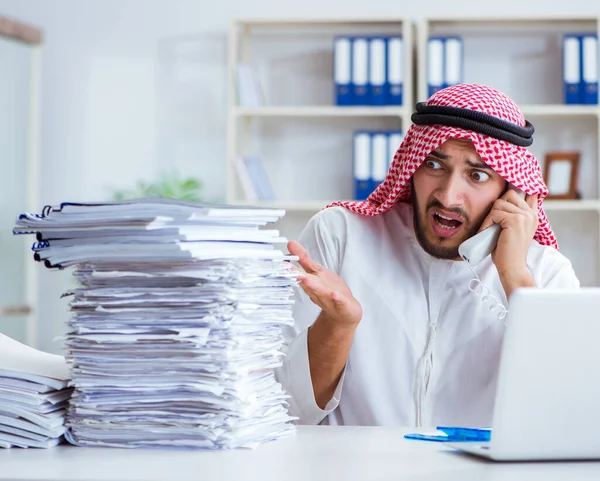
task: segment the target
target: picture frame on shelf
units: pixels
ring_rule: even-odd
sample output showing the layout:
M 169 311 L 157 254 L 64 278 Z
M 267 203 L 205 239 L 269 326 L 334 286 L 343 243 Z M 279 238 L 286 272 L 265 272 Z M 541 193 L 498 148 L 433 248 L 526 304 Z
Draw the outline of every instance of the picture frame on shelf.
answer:
M 545 159 L 543 177 L 549 191 L 547 198 L 549 200 L 571 200 L 579 198 L 577 187 L 578 175 L 580 156 L 580 152 L 576 151 L 553 151 L 546 154 Z

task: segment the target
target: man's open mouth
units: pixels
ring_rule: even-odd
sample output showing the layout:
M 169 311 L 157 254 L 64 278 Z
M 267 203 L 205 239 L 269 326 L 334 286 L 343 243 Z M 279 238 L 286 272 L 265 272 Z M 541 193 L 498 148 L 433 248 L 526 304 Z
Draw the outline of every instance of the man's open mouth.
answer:
M 462 222 L 452 218 L 436 213 L 434 213 L 433 216 L 435 223 L 440 227 L 444 229 L 453 230 L 461 226 Z

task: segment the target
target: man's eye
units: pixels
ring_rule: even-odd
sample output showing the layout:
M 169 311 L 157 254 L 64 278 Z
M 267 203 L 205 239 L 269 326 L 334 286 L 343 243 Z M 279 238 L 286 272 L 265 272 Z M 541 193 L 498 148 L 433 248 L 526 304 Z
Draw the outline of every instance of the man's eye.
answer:
M 441 168 L 441 164 L 437 161 L 431 159 L 427 159 L 426 158 L 425 163 L 428 168 L 436 170 L 437 169 Z
M 473 172 L 472 172 L 471 176 L 474 180 L 478 182 L 482 182 L 487 181 L 490 177 L 490 175 L 485 172 L 481 171 L 475 171 Z

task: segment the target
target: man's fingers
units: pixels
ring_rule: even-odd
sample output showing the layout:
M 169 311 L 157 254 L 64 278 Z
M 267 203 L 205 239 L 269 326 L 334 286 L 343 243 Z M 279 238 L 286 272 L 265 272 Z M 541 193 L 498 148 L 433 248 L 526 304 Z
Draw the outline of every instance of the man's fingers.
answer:
M 319 272 L 323 268 L 320 264 L 315 261 L 311 259 L 307 252 L 301 244 L 296 241 L 290 241 L 287 245 L 289 253 L 298 257 L 298 263 L 304 268 L 306 272 L 313 273 Z
M 485 219 L 480 228 L 478 232 L 480 232 L 493 225 L 494 224 L 502 224 L 502 221 L 508 217 L 510 213 L 506 211 L 493 208 Z
M 528 195 L 525 200 L 529 207 L 535 211 L 537 212 L 538 197 L 537 193 L 536 195 Z
M 502 198 L 503 200 L 515 205 L 516 206 L 524 209 L 527 207 L 537 212 L 537 204 L 538 196 L 537 194 L 531 195 L 526 195 L 524 200 L 514 189 L 509 189 Z
M 531 210 L 535 213 L 537 212 L 537 195 L 527 196 L 525 200 L 521 199 L 516 192 L 509 190 L 505 196 L 495 201 L 493 206 L 488 215 L 480 227 L 479 232 L 489 227 L 495 223 L 500 224 L 506 218 L 506 214 L 524 214 Z
M 306 277 L 308 274 L 302 269 L 292 264 L 290 264 L 290 267 L 293 272 L 293 275 L 297 278 L 301 278 L 299 279 Z
M 492 210 L 498 210 L 518 214 L 522 214 L 524 209 L 520 206 L 514 204 L 507 200 L 502 199 L 498 199 L 493 205 Z
M 484 220 L 478 232 L 481 232 L 495 223 L 500 223 L 500 220 L 504 218 L 507 213 L 511 213 L 515 214 L 522 213 L 522 209 L 521 209 L 504 198 L 500 198 L 494 202 L 494 204 L 488 215 Z
M 314 302 L 323 309 L 327 311 L 343 309 L 348 304 L 349 298 L 344 294 L 335 290 L 333 290 L 322 282 L 319 277 L 312 274 L 305 274 L 300 283 L 303 289 L 310 298 Z
M 317 304 L 323 311 L 331 312 L 346 304 L 347 300 L 346 296 L 327 287 L 316 276 L 308 274 L 301 280 L 300 284 L 304 291 L 309 297 L 313 303 Z
M 513 189 L 508 189 L 504 195 L 500 199 L 508 202 L 521 208 L 526 208 L 527 205 L 521 193 L 518 192 Z
M 484 220 L 480 227 L 478 232 L 480 232 L 490 227 L 493 223 L 492 219 L 491 218 L 489 214 Z

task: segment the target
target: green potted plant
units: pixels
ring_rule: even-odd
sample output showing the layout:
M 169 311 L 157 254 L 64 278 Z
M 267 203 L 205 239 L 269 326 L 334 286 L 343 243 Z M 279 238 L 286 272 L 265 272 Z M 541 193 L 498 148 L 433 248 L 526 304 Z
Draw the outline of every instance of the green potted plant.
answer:
M 148 182 L 141 180 L 137 182 L 135 188 L 131 189 L 113 189 L 113 198 L 118 201 L 136 198 L 158 196 L 168 198 L 196 201 L 203 201 L 202 188 L 202 184 L 198 179 L 191 177 L 183 177 L 176 171 L 162 173 L 155 182 Z

